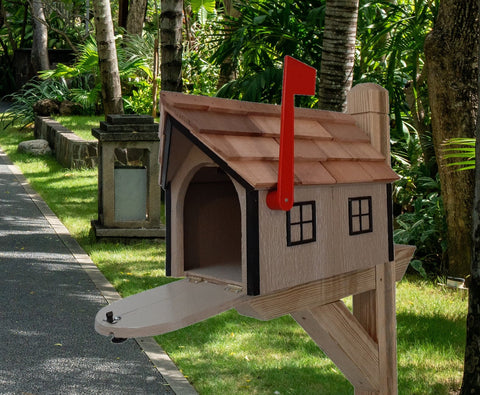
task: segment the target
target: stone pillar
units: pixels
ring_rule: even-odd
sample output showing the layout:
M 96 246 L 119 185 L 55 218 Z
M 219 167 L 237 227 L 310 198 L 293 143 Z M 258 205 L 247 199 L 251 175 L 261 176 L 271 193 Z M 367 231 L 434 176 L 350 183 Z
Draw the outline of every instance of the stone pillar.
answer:
M 98 220 L 91 222 L 97 237 L 144 238 L 165 236 L 165 227 L 161 222 L 160 216 L 161 210 L 161 191 L 158 183 L 159 175 L 159 147 L 158 126 L 151 116 L 137 115 L 107 115 L 107 122 L 100 122 L 100 128 L 92 130 L 92 134 L 98 139 L 99 154 L 98 175 Z

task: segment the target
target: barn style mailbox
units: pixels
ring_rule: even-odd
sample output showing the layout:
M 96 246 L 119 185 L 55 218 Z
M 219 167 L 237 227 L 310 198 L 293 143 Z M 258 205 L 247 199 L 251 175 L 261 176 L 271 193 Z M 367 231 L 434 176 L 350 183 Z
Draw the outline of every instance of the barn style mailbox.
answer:
M 161 184 L 166 193 L 167 243 L 167 275 L 186 278 L 122 300 L 100 310 L 95 321 L 97 332 L 122 338 L 160 334 L 186 326 L 233 307 L 242 314 L 264 320 L 290 314 L 337 365 L 360 393 L 395 394 L 397 390 L 396 355 L 395 282 L 401 279 L 413 253 L 413 247 L 394 245 L 392 232 L 391 183 L 398 178 L 389 165 L 389 140 L 388 95 L 384 89 L 374 84 L 365 84 L 354 87 L 348 96 L 348 114 L 306 109 L 288 107 L 288 99 L 282 97 L 282 109 L 278 106 L 164 92 L 161 96 Z M 341 299 L 353 295 L 354 313 L 346 308 Z M 284 128 L 289 121 L 289 110 L 292 124 L 291 142 Z
M 98 221 L 91 221 L 96 237 L 165 237 L 165 226 L 161 224 L 161 212 L 160 189 L 158 182 L 159 169 L 158 158 L 159 149 L 158 126 L 151 116 L 139 115 L 107 115 L 107 122 L 101 122 L 100 127 L 92 130 L 93 136 L 99 140 L 98 215 Z

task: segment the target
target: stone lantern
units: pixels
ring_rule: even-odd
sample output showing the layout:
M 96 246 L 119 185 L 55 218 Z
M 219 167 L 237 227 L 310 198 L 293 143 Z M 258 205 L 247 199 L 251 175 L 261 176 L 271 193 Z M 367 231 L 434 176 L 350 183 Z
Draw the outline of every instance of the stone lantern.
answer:
M 107 115 L 107 122 L 100 122 L 100 129 L 92 129 L 92 135 L 98 139 L 99 154 L 98 175 L 98 220 L 91 222 L 97 237 L 157 238 L 165 236 L 165 226 L 161 224 L 161 191 L 158 183 L 159 175 L 159 165 L 158 161 L 159 151 L 158 125 L 151 116 L 139 115 Z

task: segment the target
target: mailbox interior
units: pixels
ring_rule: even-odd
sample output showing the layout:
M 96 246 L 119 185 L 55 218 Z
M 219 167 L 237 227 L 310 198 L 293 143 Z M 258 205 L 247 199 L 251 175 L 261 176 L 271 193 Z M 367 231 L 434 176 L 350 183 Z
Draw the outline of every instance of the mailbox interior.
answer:
M 184 270 L 187 275 L 192 275 L 242 285 L 241 208 L 235 186 L 228 176 L 218 167 L 202 167 L 196 173 L 190 182 L 186 192 L 184 203 Z

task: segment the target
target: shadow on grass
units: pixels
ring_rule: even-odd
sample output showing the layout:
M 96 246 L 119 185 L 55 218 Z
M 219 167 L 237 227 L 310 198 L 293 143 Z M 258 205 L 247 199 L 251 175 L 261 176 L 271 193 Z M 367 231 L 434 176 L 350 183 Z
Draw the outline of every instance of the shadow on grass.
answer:
M 278 390 L 282 394 L 353 394 L 353 388 L 343 375 L 316 345 L 289 316 L 267 322 L 263 322 L 241 316 L 232 310 L 178 331 L 156 337 L 159 342 L 182 368 L 184 372 L 202 394 L 213 393 L 213 388 L 230 388 L 233 393 L 248 393 L 254 387 L 256 393 L 273 393 Z M 399 313 L 398 318 L 398 372 L 399 394 L 451 394 L 460 389 L 464 342 L 464 319 L 451 320 L 441 316 L 434 316 Z
M 276 391 L 281 394 L 346 394 L 353 393 L 353 388 L 333 364 L 290 317 L 283 317 L 268 322 L 264 322 L 239 315 L 236 311 L 232 310 L 183 329 L 156 337 L 159 342 L 182 368 L 183 372 L 201 394 L 227 393 L 244 394 L 272 394 Z

